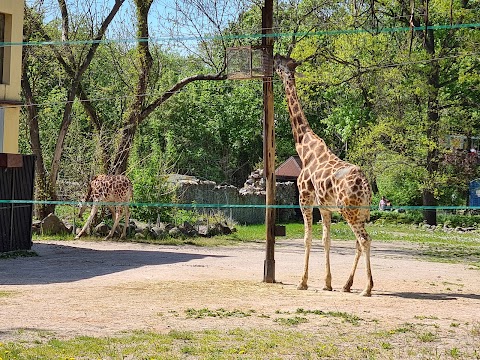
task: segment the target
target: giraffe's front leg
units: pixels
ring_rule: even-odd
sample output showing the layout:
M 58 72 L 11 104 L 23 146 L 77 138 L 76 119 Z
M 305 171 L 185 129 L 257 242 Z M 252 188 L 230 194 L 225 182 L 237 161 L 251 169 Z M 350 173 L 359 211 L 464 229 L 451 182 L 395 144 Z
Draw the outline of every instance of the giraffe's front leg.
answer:
M 308 280 L 309 262 L 309 257 L 311 249 L 312 239 L 311 216 L 307 216 L 311 219 L 304 221 L 305 225 L 304 238 L 304 268 L 302 278 L 300 283 L 297 288 L 299 290 L 304 290 L 308 289 L 308 283 L 307 285 Z M 309 220 L 310 222 L 310 226 L 306 225 Z
M 307 283 L 308 279 L 309 257 L 311 249 L 312 241 L 312 232 L 313 210 L 312 206 L 313 202 L 311 196 L 306 196 L 302 197 L 302 192 L 300 198 L 301 209 L 304 221 L 304 244 L 305 248 L 304 259 L 304 269 L 302 278 L 300 283 L 296 289 L 303 290 L 309 289 Z
M 84 226 L 81 230 L 76 236 L 75 239 L 79 239 L 84 233 L 90 234 L 90 229 L 91 223 L 98 210 L 98 206 L 94 204 L 92 207 L 91 212 Z
M 365 257 L 366 279 L 367 277 L 366 285 L 360 296 L 371 296 L 371 292 L 373 287 L 373 280 L 370 261 L 370 250 L 371 240 L 369 236 L 364 227 L 364 224 L 349 224 L 355 234 L 356 238 L 356 250 L 355 257 L 351 272 L 347 281 L 343 289 L 344 291 L 349 292 L 352 285 L 357 265 L 360 257 L 363 252 Z
M 330 235 L 331 213 L 325 210 L 321 210 L 322 222 L 323 227 L 322 232 L 322 238 L 324 247 L 325 255 L 325 285 L 323 290 L 332 291 L 332 279 L 330 263 L 330 252 L 331 240 Z
M 373 282 L 373 278 L 371 269 L 370 258 L 370 253 L 371 241 L 367 234 L 367 237 L 363 243 L 361 244 L 365 258 L 365 262 L 366 276 L 367 279 L 365 288 L 360 295 L 363 296 L 371 296 L 371 292 L 374 284 Z

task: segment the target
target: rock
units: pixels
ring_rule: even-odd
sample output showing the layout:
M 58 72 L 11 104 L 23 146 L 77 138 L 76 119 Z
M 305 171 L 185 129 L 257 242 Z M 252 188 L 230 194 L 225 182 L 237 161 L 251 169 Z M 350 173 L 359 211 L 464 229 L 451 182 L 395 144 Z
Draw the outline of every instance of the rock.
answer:
M 165 227 L 155 226 L 153 227 L 152 227 L 150 231 L 150 235 L 155 239 L 159 239 L 165 236 L 166 232 Z
M 200 225 L 199 225 L 197 230 L 199 235 L 200 236 L 207 237 L 209 234 L 209 227 L 206 225 L 202 225 L 204 224 Z
M 41 233 L 41 221 L 39 220 L 33 220 L 32 223 L 32 233 L 38 235 L 42 234 Z
M 68 229 L 65 225 L 55 214 L 51 213 L 46 218 L 42 220 L 40 224 L 41 232 L 43 234 L 53 235 L 62 234 L 66 234 L 70 231 Z
M 99 236 L 103 237 L 108 235 L 111 229 L 106 223 L 102 222 L 96 226 L 93 231 L 93 234 Z
M 179 225 L 179 229 L 183 235 L 187 236 L 192 237 L 198 236 L 198 232 L 194 227 L 193 225 L 188 222 L 184 222 L 180 227 Z
M 178 227 L 174 227 L 168 231 L 169 236 L 173 237 L 174 238 L 178 237 L 182 235 L 182 233 Z
M 145 239 L 145 235 L 143 233 L 139 232 L 137 233 L 135 233 L 134 238 L 137 239 Z
M 68 230 L 68 233 L 73 233 L 73 224 L 70 223 L 66 221 L 64 221 L 64 224 Z
M 134 226 L 136 234 L 137 233 L 141 233 L 148 234 L 151 228 L 149 224 L 132 219 L 131 222 Z

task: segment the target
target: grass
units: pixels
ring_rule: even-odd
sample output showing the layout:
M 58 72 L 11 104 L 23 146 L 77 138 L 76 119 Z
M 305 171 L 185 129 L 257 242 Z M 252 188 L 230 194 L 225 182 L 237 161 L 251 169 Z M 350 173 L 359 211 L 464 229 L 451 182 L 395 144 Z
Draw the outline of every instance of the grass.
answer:
M 3 298 L 14 296 L 17 293 L 14 291 L 0 291 L 0 299 Z
M 208 308 L 196 309 L 190 308 L 185 311 L 187 318 L 194 318 L 196 319 L 210 317 L 217 317 L 221 318 L 232 317 L 246 317 L 251 316 L 256 311 L 250 310 L 246 312 L 239 310 L 226 310 L 222 308 L 214 310 L 206 309 Z
M 325 312 L 321 310 L 305 310 L 301 308 L 300 308 L 296 310 L 297 315 L 298 314 L 312 314 L 319 315 L 327 317 L 333 317 L 340 318 L 345 322 L 350 323 L 354 325 L 359 325 L 359 321 L 362 319 L 356 315 L 347 313 L 346 312 L 330 311 Z
M 333 329 L 322 331 L 302 331 L 288 327 L 280 330 L 264 329 L 239 329 L 221 330 L 209 329 L 200 331 L 174 330 L 164 334 L 146 331 L 127 332 L 111 337 L 95 337 L 81 336 L 66 340 L 54 338 L 45 338 L 41 341 L 32 343 L 20 342 L 0 344 L 0 356 L 1 360 L 20 359 L 187 359 L 321 359 L 325 358 L 338 359 L 372 359 L 421 358 L 429 359 L 444 358 L 460 358 L 480 359 L 478 344 L 470 347 L 449 347 L 439 350 L 437 335 L 430 332 L 418 333 L 411 331 L 406 332 L 396 331 L 386 334 L 364 332 L 352 333 L 337 332 Z M 298 316 L 298 324 L 303 323 L 305 318 Z M 437 357 L 441 351 L 443 356 Z

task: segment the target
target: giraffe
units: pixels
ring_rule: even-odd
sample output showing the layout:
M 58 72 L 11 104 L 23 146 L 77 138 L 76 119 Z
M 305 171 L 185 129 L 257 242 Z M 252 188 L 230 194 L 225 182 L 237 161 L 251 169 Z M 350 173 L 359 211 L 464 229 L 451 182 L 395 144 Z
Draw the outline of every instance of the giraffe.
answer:
M 304 241 L 305 247 L 303 275 L 298 290 L 307 290 L 309 259 L 312 241 L 312 235 L 313 205 L 319 206 L 323 225 L 323 231 L 322 238 L 325 251 L 325 283 L 324 290 L 332 291 L 332 279 L 330 267 L 330 251 L 331 241 L 330 237 L 331 211 L 339 211 L 348 224 L 356 237 L 356 246 L 354 262 L 348 279 L 343 287 L 343 291 L 350 292 L 360 255 L 365 254 L 365 264 L 367 280 L 365 288 L 362 292 L 361 296 L 370 296 L 373 285 L 370 261 L 370 251 L 371 239 L 365 228 L 365 222 L 370 218 L 369 207 L 371 200 L 371 189 L 365 176 L 359 167 L 339 159 L 327 146 L 324 140 L 313 132 L 304 114 L 296 92 L 295 77 L 295 70 L 298 64 L 295 60 L 277 54 L 274 58 L 274 67 L 284 84 L 290 119 L 296 150 L 302 162 L 302 169 L 297 181 L 299 192 L 299 200 L 304 222 Z
M 127 202 L 131 201 L 133 193 L 132 185 L 129 179 L 123 175 L 98 175 L 92 179 L 89 185 L 87 194 L 84 201 L 103 202 Z M 122 239 L 126 237 L 126 232 L 129 222 L 129 212 L 128 205 L 110 205 L 109 208 L 113 218 L 114 223 L 109 233 L 104 239 L 108 239 L 112 237 L 119 223 L 122 213 L 125 217 L 125 225 L 121 237 Z M 84 226 L 74 239 L 78 239 L 85 233 L 90 234 L 90 226 L 93 219 L 98 210 L 98 204 L 93 204 L 90 214 Z M 85 210 L 86 206 L 84 203 L 80 209 L 79 216 L 81 216 Z

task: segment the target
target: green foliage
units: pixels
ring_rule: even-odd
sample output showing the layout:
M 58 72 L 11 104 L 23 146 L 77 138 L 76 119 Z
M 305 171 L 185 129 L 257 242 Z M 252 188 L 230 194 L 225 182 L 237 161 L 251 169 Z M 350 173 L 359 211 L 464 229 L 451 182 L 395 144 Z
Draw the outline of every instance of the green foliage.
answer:
M 152 139 L 140 139 L 136 142 L 135 149 L 132 155 L 130 164 L 130 172 L 129 176 L 133 184 L 134 201 L 138 203 L 169 204 L 173 202 L 175 196 L 173 185 L 168 182 L 168 176 L 171 172 L 171 168 L 165 160 L 164 155 L 159 148 L 159 145 L 154 142 L 147 142 Z M 149 206 L 139 206 L 137 207 L 132 207 L 132 216 L 138 220 L 154 222 L 158 219 L 170 219 L 171 207 Z
M 262 144 L 261 101 L 260 88 L 253 84 L 248 86 L 235 83 L 215 83 L 203 82 L 190 85 L 167 104 L 162 116 L 163 120 L 155 126 L 154 136 L 163 136 L 163 150 L 166 154 L 169 161 L 175 164 L 176 171 L 221 183 L 225 182 L 231 184 L 242 185 L 255 164 L 261 159 Z
M 480 215 L 476 214 L 455 214 L 441 213 L 438 217 L 439 224 L 443 224 L 446 226 L 455 228 L 458 227 L 471 227 L 480 228 Z
M 370 221 L 377 224 L 417 224 L 421 223 L 423 219 L 421 211 L 407 211 L 403 212 L 391 211 L 372 211 L 370 217 Z
M 408 158 L 392 152 L 385 152 L 378 156 L 375 163 L 374 172 L 378 192 L 378 196 L 374 199 L 374 203 L 378 203 L 381 197 L 384 196 L 391 201 L 393 205 L 399 204 L 400 206 L 417 205 L 421 205 L 421 198 L 422 176 L 423 172 L 421 168 L 410 162 Z

